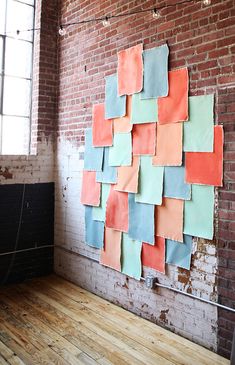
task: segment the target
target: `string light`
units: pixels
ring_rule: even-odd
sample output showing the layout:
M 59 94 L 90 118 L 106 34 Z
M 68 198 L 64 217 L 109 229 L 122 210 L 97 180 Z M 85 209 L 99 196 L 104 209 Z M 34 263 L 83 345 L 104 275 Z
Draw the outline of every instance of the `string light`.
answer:
M 154 9 L 152 15 L 153 18 L 155 19 L 159 19 L 161 15 L 159 11 L 155 8 Z
M 110 21 L 108 17 L 106 15 L 105 19 L 103 19 L 102 23 L 104 27 L 106 27 L 110 26 Z
M 60 24 L 58 32 L 60 36 L 64 36 L 66 33 L 66 28 L 70 26 L 86 24 L 89 23 L 102 22 L 103 26 L 105 27 L 110 26 L 110 19 L 112 19 L 126 17 L 139 14 L 147 13 L 151 12 L 152 14 L 153 19 L 159 19 L 161 16 L 160 10 L 170 8 L 177 6 L 177 5 L 181 5 L 193 3 L 200 3 L 204 5 L 204 6 L 208 6 L 212 4 L 212 0 L 183 0 L 181 1 L 177 1 L 173 4 L 163 5 L 159 7 L 145 9 L 127 12 L 128 13 L 122 13 L 118 14 L 110 15 L 100 18 L 92 18 L 80 21 L 70 23 Z M 17 35 L 18 35 L 22 32 L 26 32 L 40 30 L 40 28 L 31 28 L 33 29 L 17 30 Z M 11 33 L 13 32 L 8 32 L 4 34 L 6 35 Z
M 60 36 L 64 36 L 66 33 L 66 29 L 61 25 L 60 24 L 59 30 L 60 31 L 58 31 Z

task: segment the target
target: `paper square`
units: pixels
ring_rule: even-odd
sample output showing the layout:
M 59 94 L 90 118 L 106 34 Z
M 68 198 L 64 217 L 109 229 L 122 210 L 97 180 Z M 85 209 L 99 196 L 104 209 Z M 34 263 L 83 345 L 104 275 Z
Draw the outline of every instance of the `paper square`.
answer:
M 143 54 L 144 66 L 144 83 L 143 90 L 141 93 L 141 98 L 144 99 L 156 98 L 160 97 L 164 97 L 168 95 L 168 60 L 169 50 L 167 44 L 150 49 L 144 50 Z
M 100 264 L 109 267 L 118 271 L 121 271 L 121 243 L 122 233 L 120 232 L 106 227 L 105 229 L 104 238 L 104 247 L 101 251 L 100 260 Z
M 185 182 L 185 167 L 183 166 L 175 166 L 173 167 L 165 167 L 164 172 L 164 190 L 163 188 L 164 194 L 163 192 L 164 197 L 180 199 L 186 200 L 190 200 L 191 198 L 191 185 L 186 183 Z
M 140 241 L 132 240 L 127 234 L 123 233 L 122 236 L 122 256 L 121 254 L 122 260 L 122 273 L 134 278 L 140 281 L 142 268 L 141 265 L 141 254 L 142 244 Z
M 89 128 L 85 130 L 85 142 L 84 163 L 84 170 L 91 171 L 100 171 L 102 170 L 103 158 L 103 147 L 98 147 L 96 148 L 92 146 L 92 130 L 93 129 Z
M 183 150 L 186 152 L 213 152 L 214 132 L 214 120 L 213 116 L 214 112 L 214 95 L 202 95 L 200 96 L 193 96 L 189 97 L 189 121 L 186 123 L 184 123 L 184 133 Z
M 128 235 L 133 239 L 150 243 L 150 244 L 154 244 L 154 205 L 149 204 L 137 203 L 135 201 L 135 194 L 129 194 L 129 198 L 128 202 L 129 206 L 129 226 Z
M 92 122 L 93 122 L 92 126 L 93 146 L 96 147 L 112 146 L 113 140 L 113 130 L 112 121 L 105 119 L 104 112 L 105 114 L 104 105 L 105 104 L 95 104 L 94 106 L 93 104 L 92 115 Z
M 192 200 L 188 201 L 185 201 L 184 214 L 184 233 L 189 235 L 203 238 L 213 240 L 214 216 L 214 186 L 196 185 L 192 185 Z
M 152 158 L 148 156 L 141 156 L 140 170 L 139 175 L 139 187 L 138 192 L 135 196 L 135 201 L 138 202 L 150 204 L 154 204 L 158 205 L 162 204 L 163 184 L 164 167 L 157 167 L 152 165 Z
M 186 170 L 186 182 L 196 184 L 210 185 L 217 186 L 223 186 L 223 127 L 218 125 L 214 127 L 214 152 L 186 152 L 185 162 Z
M 108 197 L 110 190 L 110 185 L 108 184 L 101 184 L 101 201 L 100 206 L 96 207 L 93 207 L 93 220 L 101 221 L 105 222 L 106 210 L 106 205 Z
M 182 121 L 188 121 L 188 86 L 189 82 L 188 75 L 188 71 L 186 67 L 181 69 L 174 70 L 168 72 L 169 80 L 169 92 L 168 97 L 158 98 L 158 118 L 159 124 L 175 123 Z
M 181 242 L 183 242 L 183 221 L 184 205 L 184 201 L 182 200 L 167 198 L 163 198 L 162 206 L 156 206 L 155 215 L 155 235 L 162 237 Z
M 117 168 L 112 166 L 109 166 L 109 148 L 107 147 L 104 148 L 104 153 L 103 170 L 96 173 L 96 180 L 97 182 L 106 183 L 116 183 L 117 181 Z
M 156 155 L 154 156 L 152 161 L 154 166 L 182 166 L 182 148 L 183 128 L 182 123 L 174 123 L 176 124 L 157 125 L 156 151 Z
M 131 119 L 131 123 L 134 124 L 152 123 L 156 123 L 157 121 L 157 104 L 156 99 L 150 99 L 144 100 L 140 98 L 140 94 L 141 93 L 132 95 L 132 100 Z
M 103 247 L 104 235 L 104 224 L 103 222 L 95 221 L 92 219 L 92 212 L 93 208 L 89 206 L 85 206 L 85 240 L 86 244 L 95 248 L 101 248 Z
M 184 235 L 184 242 L 182 243 L 178 243 L 180 242 L 170 240 L 166 240 L 166 263 L 178 266 L 179 267 L 188 270 L 190 270 L 191 259 L 192 249 L 192 237 L 187 235 Z
M 156 124 L 154 123 L 148 123 L 144 124 L 137 124 L 133 125 L 132 137 L 133 145 L 133 155 L 155 155 L 156 141 Z
M 131 133 L 121 134 L 123 133 L 117 133 L 119 134 L 114 134 L 113 145 L 113 146 L 109 148 L 109 165 L 112 166 L 131 166 L 132 162 L 132 142 Z
M 117 183 L 114 187 L 115 190 L 133 193 L 137 193 L 138 189 L 138 185 L 139 167 L 139 157 L 134 156 L 132 162 L 132 166 L 123 166 L 117 167 L 117 171 L 118 176 Z
M 100 192 L 101 188 L 100 183 L 96 182 L 96 172 L 92 171 L 85 171 L 84 169 L 83 174 L 82 182 L 81 199 L 81 203 L 85 205 L 98 206 L 100 205 Z
M 143 87 L 143 61 L 142 57 L 143 49 L 143 44 L 139 44 L 135 46 L 122 51 L 118 52 L 118 95 L 131 95 L 137 93 L 141 91 Z
M 117 91 L 117 74 L 112 74 L 114 75 L 107 76 L 105 79 L 105 118 L 108 119 L 116 118 L 125 116 L 126 114 L 126 96 L 118 96 Z
M 115 191 L 113 184 L 111 187 L 109 196 L 107 201 L 106 212 L 106 227 L 110 228 L 124 232 L 128 232 L 128 193 L 124 192 Z
M 127 96 L 126 105 L 126 116 L 119 118 L 114 118 L 113 121 L 114 133 L 127 133 L 131 132 L 133 124 L 130 122 L 131 114 L 132 96 Z
M 156 270 L 164 274 L 165 272 L 165 239 L 161 237 L 155 236 L 155 241 L 154 245 L 151 245 L 147 243 L 143 243 L 142 248 L 142 265 Z

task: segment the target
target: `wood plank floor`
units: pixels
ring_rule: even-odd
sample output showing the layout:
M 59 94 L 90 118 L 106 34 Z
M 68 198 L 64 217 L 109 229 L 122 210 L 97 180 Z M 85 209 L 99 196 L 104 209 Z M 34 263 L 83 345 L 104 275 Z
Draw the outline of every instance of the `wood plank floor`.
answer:
M 66 364 L 77 365 L 81 364 L 90 365 L 96 364 L 107 365 L 113 364 L 118 365 L 184 365 L 228 365 L 229 361 L 195 344 L 132 314 L 54 275 L 45 278 L 33 280 L 23 284 L 0 288 L 0 365 L 11 364 L 26 364 L 30 365 L 39 364 Z

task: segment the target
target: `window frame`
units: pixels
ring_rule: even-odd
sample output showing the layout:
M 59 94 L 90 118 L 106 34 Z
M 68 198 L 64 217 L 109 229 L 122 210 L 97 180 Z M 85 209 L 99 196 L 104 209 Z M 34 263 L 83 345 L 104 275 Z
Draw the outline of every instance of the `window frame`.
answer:
M 2 67 L 0 70 L 0 108 L 0 156 L 10 155 L 2 152 L 3 142 L 3 117 L 15 117 L 28 119 L 28 136 L 27 151 L 24 153 L 11 154 L 14 155 L 29 155 L 31 148 L 31 139 L 32 119 L 33 97 L 33 90 L 34 58 L 35 36 L 34 32 L 36 16 L 36 0 L 33 0 L 33 4 L 29 4 L 23 0 L 9 0 L 18 3 L 23 4 L 26 6 L 33 8 L 32 31 L 32 36 L 31 40 L 25 39 L 21 39 L 19 34 L 18 42 L 26 42 L 31 44 L 31 62 L 29 66 L 30 68 L 30 77 L 23 76 L 25 77 L 9 74 L 6 73 L 6 55 L 7 39 L 16 39 L 16 34 L 7 32 L 7 16 L 8 0 L 4 0 L 5 2 L 5 14 L 4 21 L 5 23 L 3 28 L 4 30 L 4 34 L 0 33 L 0 37 L 2 40 L 2 61 L 1 59 L 0 64 Z M 4 90 L 5 81 L 6 77 L 10 77 L 15 79 L 22 80 L 30 81 L 29 94 L 29 112 L 28 116 L 22 115 L 4 114 Z

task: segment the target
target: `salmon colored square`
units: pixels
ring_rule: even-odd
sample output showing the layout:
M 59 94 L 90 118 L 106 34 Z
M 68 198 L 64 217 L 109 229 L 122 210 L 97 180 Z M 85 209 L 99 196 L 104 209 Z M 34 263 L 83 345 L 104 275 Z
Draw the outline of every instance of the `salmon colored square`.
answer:
M 176 241 L 183 242 L 183 218 L 184 202 L 183 200 L 167 198 L 163 198 L 162 206 L 156 206 L 155 215 L 155 235 Z
M 142 248 L 142 265 L 156 270 L 162 273 L 165 273 L 165 239 L 161 237 L 155 236 L 155 244 L 151 245 L 147 243 L 143 243 Z
M 131 95 L 127 96 L 126 107 L 126 116 L 119 118 L 115 118 L 113 119 L 114 133 L 127 133 L 131 132 L 133 124 L 130 122 L 131 113 L 132 97 Z
M 129 95 L 140 92 L 143 87 L 143 60 L 142 56 L 143 50 L 143 44 L 139 44 L 135 46 L 122 51 L 118 52 L 118 67 L 117 71 L 118 75 L 118 96 L 125 95 Z
M 92 138 L 93 146 L 96 147 L 112 146 L 113 142 L 113 131 L 112 120 L 109 120 L 105 119 L 105 109 L 104 104 L 95 104 L 94 106 L 93 104 L 92 117 Z
M 98 206 L 100 205 L 100 195 L 101 187 L 100 183 L 96 182 L 96 172 L 94 171 L 85 171 L 84 169 L 83 174 L 82 184 L 81 199 L 81 203 L 85 205 Z
M 157 125 L 156 149 L 156 154 L 153 158 L 153 165 L 160 166 L 182 166 L 182 154 L 183 132 L 183 127 L 182 123 L 174 123 L 176 124 Z
M 167 97 L 162 97 L 158 98 L 158 118 L 159 124 L 173 123 L 181 121 L 188 121 L 188 86 L 189 82 L 188 77 L 188 72 L 187 68 L 183 68 L 177 70 L 169 71 L 168 75 L 169 81 L 169 93 Z
M 122 191 L 132 193 L 137 193 L 138 191 L 138 184 L 139 164 L 139 157 L 135 156 L 134 156 L 132 160 L 132 166 L 123 166 L 117 167 L 117 183 L 114 187 L 114 190 Z
M 148 123 L 144 124 L 134 124 L 132 133 L 133 147 L 133 155 L 155 155 L 156 135 L 156 123 Z
M 114 269 L 118 271 L 121 271 L 121 242 L 122 232 L 118 231 L 105 227 L 104 240 L 104 247 L 101 251 L 100 262 L 102 265 L 107 266 Z
M 223 186 L 223 139 L 224 139 L 222 126 L 214 126 L 214 152 L 189 152 L 185 154 L 186 182 L 188 183 L 209 185 L 218 186 Z
M 107 201 L 106 210 L 106 227 L 125 232 L 128 232 L 128 193 L 124 192 L 115 191 L 114 189 L 114 185 L 111 185 L 110 193 Z

